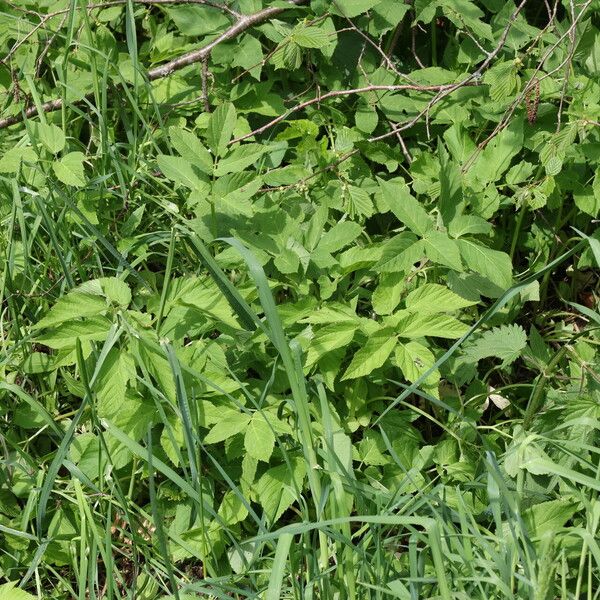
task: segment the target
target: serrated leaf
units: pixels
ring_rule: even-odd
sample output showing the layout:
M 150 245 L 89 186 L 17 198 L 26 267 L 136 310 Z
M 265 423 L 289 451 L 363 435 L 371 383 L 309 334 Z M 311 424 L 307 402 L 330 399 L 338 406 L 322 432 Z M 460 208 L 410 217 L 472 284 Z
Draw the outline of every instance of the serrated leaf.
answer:
M 467 359 L 473 362 L 477 362 L 482 359 L 492 357 L 502 359 L 502 366 L 508 366 L 518 358 L 527 345 L 527 335 L 524 329 L 520 325 L 513 324 L 496 327 L 484 333 L 477 339 L 464 348 L 464 354 Z
M 61 159 L 52 163 L 52 167 L 58 179 L 63 183 L 77 187 L 84 187 L 86 183 L 83 162 L 86 156 L 80 152 L 71 152 L 62 157 Z
M 452 291 L 446 287 L 439 284 L 426 284 L 409 293 L 406 299 L 406 309 L 412 312 L 417 312 L 423 314 L 430 314 L 455 311 L 471 305 L 476 304 L 476 302 L 465 299 Z
M 226 412 L 224 417 L 214 425 L 204 439 L 205 444 L 212 444 L 221 442 L 245 430 L 251 418 L 248 414 L 232 410 Z
M 305 458 L 292 457 L 288 463 L 271 468 L 264 473 L 255 486 L 255 490 L 258 501 L 263 508 L 270 522 L 275 522 L 292 503 L 298 499 L 298 493 L 303 489 L 303 483 L 306 473 Z
M 519 83 L 515 62 L 511 60 L 495 64 L 492 68 L 487 71 L 483 81 L 490 86 L 490 96 L 494 102 L 499 102 L 506 99 L 513 94 Z
M 255 412 L 247 426 L 244 441 L 245 448 L 248 454 L 258 460 L 268 462 L 273 452 L 275 441 L 275 436 L 272 429 L 269 425 L 264 414 L 260 412 Z
M 433 226 L 433 222 L 421 204 L 411 195 L 408 187 L 402 179 L 397 179 L 386 181 L 379 179 L 379 184 L 382 195 L 382 200 L 385 204 L 401 222 L 405 224 L 411 231 L 421 236 L 425 235 Z
M 38 329 L 55 326 L 74 319 L 98 315 L 106 311 L 109 307 L 105 299 L 101 296 L 84 292 L 79 289 L 75 289 L 59 299 L 45 316 L 35 324 L 34 329 Z
M 328 34 L 320 28 L 312 26 L 299 26 L 293 31 L 291 38 L 295 43 L 304 48 L 320 48 L 329 44 L 331 42 Z
M 65 135 L 61 128 L 53 124 L 37 123 L 33 127 L 34 134 L 35 134 L 46 148 L 53 154 L 57 154 L 64 149 L 66 141 Z
M 207 188 L 205 175 L 196 167 L 194 167 L 191 163 L 180 157 L 165 155 L 157 155 L 157 163 L 159 168 L 165 177 L 174 182 L 192 190 L 199 189 L 203 189 Z
M 171 126 L 169 129 L 169 135 L 172 145 L 183 158 L 194 166 L 199 168 L 203 173 L 211 174 L 213 170 L 213 157 L 204 145 L 195 134 L 179 127 Z
M 36 597 L 17 587 L 18 582 L 16 581 L 5 583 L 0 585 L 0 600 L 36 600 Z
M 431 351 L 425 346 L 419 342 L 411 341 L 412 342 L 398 344 L 395 350 L 395 362 L 401 370 L 404 376 L 409 382 L 413 383 L 419 379 L 424 373 L 432 367 L 435 362 L 435 357 Z M 424 383 L 425 386 L 430 388 L 436 385 L 440 379 L 439 371 L 436 370 L 428 376 Z
M 459 247 L 456 240 L 449 238 L 447 234 L 441 231 L 433 230 L 429 230 L 425 235 L 421 241 L 417 243 L 421 245 L 424 255 L 432 262 L 446 266 L 457 271 L 463 271 Z
M 113 322 L 102 316 L 93 316 L 80 321 L 69 321 L 64 323 L 42 335 L 36 338 L 37 342 L 54 349 L 74 348 L 76 344 L 76 339 L 78 338 L 83 341 L 100 341 L 105 339 Z
M 512 264 L 510 258 L 506 253 L 490 249 L 471 240 L 463 239 L 459 239 L 457 242 L 462 257 L 467 267 L 486 278 L 504 291 L 512 285 Z
M 334 14 L 339 14 L 346 17 L 351 18 L 355 17 L 369 10 L 379 4 L 382 0 L 343 0 L 343 2 L 333 4 L 333 10 Z
M 397 332 L 400 337 L 408 338 L 435 337 L 450 339 L 457 339 L 469 330 L 468 326 L 450 315 L 438 314 L 409 314 L 402 317 L 397 326 Z
M 354 379 L 360 377 L 370 374 L 373 370 L 382 366 L 386 361 L 392 352 L 397 342 L 395 332 L 390 328 L 386 328 L 378 331 L 372 335 L 358 352 L 354 356 L 350 364 L 344 374 L 342 380 Z
M 260 144 L 251 143 L 243 145 L 235 149 L 224 158 L 220 160 L 215 169 L 215 175 L 219 176 L 231 173 L 239 173 L 259 159 L 269 148 Z
M 358 321 L 343 321 L 336 323 L 332 323 L 318 330 L 313 338 L 309 347 L 305 364 L 306 368 L 310 368 L 326 354 L 338 348 L 345 347 L 351 342 L 358 327 Z
M 226 150 L 233 133 L 237 119 L 237 115 L 236 110 L 233 104 L 228 102 L 218 106 L 211 115 L 209 121 L 207 131 L 207 141 L 213 153 L 219 156 L 223 156 Z

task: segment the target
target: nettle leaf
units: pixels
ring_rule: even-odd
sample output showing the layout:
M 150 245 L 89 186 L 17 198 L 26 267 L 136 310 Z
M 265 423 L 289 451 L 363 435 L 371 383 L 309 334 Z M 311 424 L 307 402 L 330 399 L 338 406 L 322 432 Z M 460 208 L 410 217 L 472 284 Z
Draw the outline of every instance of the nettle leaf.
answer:
M 432 220 L 425 209 L 422 206 L 410 193 L 408 186 L 405 181 L 400 178 L 386 181 L 378 179 L 383 201 L 396 217 L 412 231 L 421 236 L 425 235 L 433 226 Z
M 350 364 L 341 379 L 346 380 L 365 376 L 371 373 L 375 369 L 380 367 L 385 363 L 392 352 L 397 342 L 396 335 L 393 329 L 389 328 L 384 328 L 374 333 L 354 356 Z
M 76 187 L 84 187 L 86 183 L 83 163 L 85 159 L 85 155 L 80 152 L 71 152 L 62 157 L 61 159 L 52 163 L 52 167 L 58 179 L 63 183 Z
M 268 462 L 273 452 L 275 441 L 275 436 L 272 428 L 267 421 L 268 417 L 263 412 L 257 411 L 253 415 L 247 426 L 244 441 L 245 448 L 248 454 L 258 460 Z
M 460 254 L 468 268 L 488 279 L 503 291 L 509 288 L 512 284 L 512 264 L 508 254 L 488 248 L 473 241 L 464 238 L 456 241 L 460 250 Z
M 476 302 L 465 299 L 452 291 L 446 287 L 439 284 L 426 284 L 409 293 L 406 299 L 406 309 L 412 312 L 417 312 L 421 314 L 430 314 L 455 311 L 468 306 L 472 306 Z
M 216 108 L 210 117 L 206 134 L 208 143 L 213 153 L 219 156 L 223 156 L 226 152 L 227 146 L 231 138 L 237 122 L 237 115 L 235 107 L 232 103 L 223 103 Z
M 495 357 L 501 359 L 503 368 L 508 366 L 518 358 L 527 345 L 527 335 L 524 329 L 520 325 L 513 324 L 496 327 L 484 333 L 477 339 L 464 347 L 463 351 L 466 358 L 474 363 L 485 358 Z

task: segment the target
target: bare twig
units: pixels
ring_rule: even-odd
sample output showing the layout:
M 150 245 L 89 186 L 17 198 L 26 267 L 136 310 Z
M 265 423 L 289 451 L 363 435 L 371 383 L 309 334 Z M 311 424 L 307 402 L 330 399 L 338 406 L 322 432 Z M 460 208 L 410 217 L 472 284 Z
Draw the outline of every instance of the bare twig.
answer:
M 398 84 L 396 85 L 371 85 L 359 88 L 343 90 L 334 90 L 306 101 L 300 103 L 292 107 L 282 114 L 260 127 L 251 132 L 230 141 L 230 145 L 236 143 L 253 136 L 260 134 L 289 117 L 291 114 L 328 99 L 337 97 L 381 91 L 386 91 L 390 92 L 408 90 L 424 92 L 431 91 L 438 91 L 452 88 L 457 84 L 431 85 L 405 84 Z M 463 85 L 473 85 L 468 82 Z
M 208 82 L 209 72 L 208 68 L 209 56 L 206 56 L 201 63 L 201 96 L 203 103 L 205 112 L 210 112 L 210 103 L 208 97 Z
M 240 15 L 236 22 L 216 38 L 198 49 L 185 54 L 148 72 L 147 77 L 150 82 L 170 75 L 176 71 L 192 64 L 202 61 L 208 57 L 212 51 L 218 44 L 233 39 L 253 26 L 268 20 L 285 11 L 286 6 L 279 6 L 264 9 L 249 15 Z M 25 118 L 29 118 L 38 114 L 37 107 L 32 106 L 20 114 L 0 119 L 0 130 L 20 122 Z M 44 113 L 60 110 L 63 106 L 63 99 L 56 99 L 42 104 L 42 109 Z M 308 0 L 287 0 L 290 7 L 298 6 L 304 4 Z M 173 3 L 177 0 L 137 0 L 149 4 L 158 2 L 165 3 Z M 201 0 L 186 0 L 191 2 L 209 5 L 209 1 Z M 111 4 L 121 4 L 126 0 L 116 0 Z M 96 7 L 101 6 L 105 7 L 112 3 L 105 3 L 101 5 L 91 5 Z M 85 100 L 92 98 L 90 93 Z

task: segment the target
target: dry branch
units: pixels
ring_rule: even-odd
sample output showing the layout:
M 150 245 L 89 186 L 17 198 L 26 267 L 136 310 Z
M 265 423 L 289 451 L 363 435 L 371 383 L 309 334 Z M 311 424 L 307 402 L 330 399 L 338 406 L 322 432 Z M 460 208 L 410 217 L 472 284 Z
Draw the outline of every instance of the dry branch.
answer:
M 185 54 L 169 62 L 150 70 L 147 74 L 148 80 L 153 81 L 167 76 L 178 70 L 195 63 L 207 60 L 214 48 L 220 43 L 234 39 L 248 29 L 273 17 L 285 11 L 286 7 L 279 6 L 264 9 L 249 15 L 239 15 L 235 23 L 216 38 L 198 49 Z M 29 118 L 38 114 L 37 107 L 32 106 L 20 114 L 0 119 L 0 129 L 19 123 L 25 118 Z M 62 99 L 56 99 L 42 104 L 42 109 L 44 113 L 60 110 L 64 104 Z M 180 3 L 181 0 L 138 0 L 142 3 L 148 4 L 169 3 Z M 224 6 L 204 0 L 187 0 L 188 3 L 204 4 L 217 7 Z M 110 5 L 123 4 L 124 0 L 114 0 L 116 1 L 90 6 L 94 8 L 105 7 Z M 308 0 L 288 0 L 290 7 L 298 6 L 304 4 Z M 93 99 L 93 94 L 89 94 L 85 100 Z M 60 11 L 51 15 L 55 16 L 63 12 Z

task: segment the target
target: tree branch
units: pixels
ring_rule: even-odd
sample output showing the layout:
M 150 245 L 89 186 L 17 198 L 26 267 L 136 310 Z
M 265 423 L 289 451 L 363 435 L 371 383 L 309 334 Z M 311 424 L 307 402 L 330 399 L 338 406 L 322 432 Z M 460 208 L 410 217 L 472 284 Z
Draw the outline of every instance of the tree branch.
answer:
M 236 22 L 216 38 L 198 49 L 185 54 L 165 64 L 148 71 L 147 77 L 150 82 L 170 75 L 176 71 L 192 64 L 204 61 L 218 44 L 235 38 L 250 28 L 271 18 L 285 11 L 286 7 L 279 6 L 264 9 L 249 15 L 241 15 L 237 18 Z M 37 107 L 32 106 L 20 114 L 0 119 L 0 129 L 19 123 L 25 118 L 29 118 L 38 114 Z M 42 104 L 42 111 L 46 113 L 62 109 L 63 105 L 63 99 L 56 99 Z M 173 0 L 137 0 L 138 2 L 148 4 L 160 4 L 177 3 Z M 187 0 L 187 2 L 215 6 L 223 6 L 206 0 Z M 97 8 L 112 5 L 121 4 L 126 0 L 115 0 L 111 2 L 91 6 Z M 308 0 L 288 0 L 290 7 L 298 6 L 306 3 Z M 89 94 L 85 97 L 88 101 L 94 94 Z M 61 10 L 53 15 L 61 14 Z

